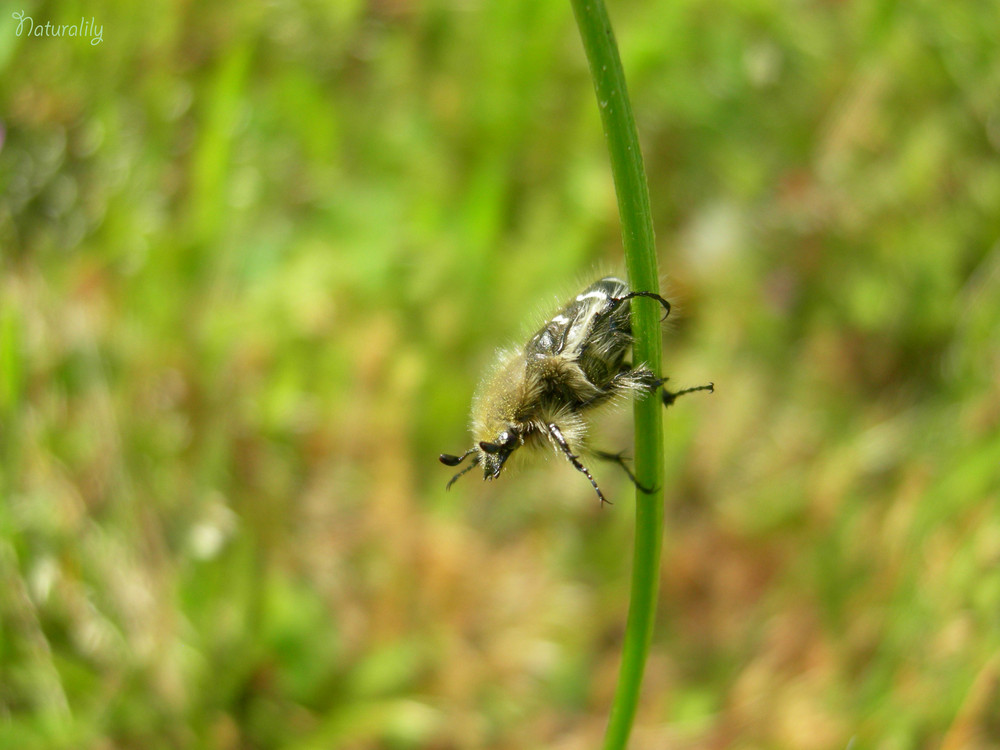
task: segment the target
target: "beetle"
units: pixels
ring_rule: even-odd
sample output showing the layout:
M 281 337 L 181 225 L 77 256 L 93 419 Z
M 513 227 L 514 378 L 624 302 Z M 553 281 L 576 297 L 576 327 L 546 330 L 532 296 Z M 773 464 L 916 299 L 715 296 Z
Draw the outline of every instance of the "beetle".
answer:
M 625 360 L 632 344 L 630 300 L 640 297 L 654 299 L 664 308 L 664 319 L 670 314 L 671 304 L 656 292 L 630 290 L 626 281 L 609 275 L 587 286 L 554 315 L 520 349 L 502 349 L 474 395 L 471 411 L 472 447 L 460 455 L 440 454 L 440 462 L 455 467 L 471 456 L 470 463 L 450 479 L 447 487 L 477 466 L 482 466 L 485 481 L 496 479 L 513 453 L 523 448 L 534 450 L 552 446 L 589 480 L 602 504 L 608 502 L 587 466 L 580 459 L 587 432 L 587 415 L 596 408 L 633 393 L 653 393 L 667 382 L 644 365 L 634 366 Z M 669 406 L 682 394 L 704 390 L 714 393 L 714 383 L 673 392 L 662 390 L 663 405 Z M 590 451 L 596 457 L 618 463 L 644 492 L 620 454 Z

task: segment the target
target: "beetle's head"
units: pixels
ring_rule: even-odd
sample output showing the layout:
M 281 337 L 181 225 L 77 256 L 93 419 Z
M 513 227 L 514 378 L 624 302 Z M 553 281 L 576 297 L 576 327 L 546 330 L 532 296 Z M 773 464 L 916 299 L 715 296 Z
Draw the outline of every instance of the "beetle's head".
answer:
M 512 425 L 508 425 L 496 435 L 495 439 L 490 441 L 479 441 L 476 446 L 479 453 L 479 461 L 482 465 L 485 480 L 491 480 L 498 477 L 506 461 L 511 455 L 522 443 L 520 432 Z

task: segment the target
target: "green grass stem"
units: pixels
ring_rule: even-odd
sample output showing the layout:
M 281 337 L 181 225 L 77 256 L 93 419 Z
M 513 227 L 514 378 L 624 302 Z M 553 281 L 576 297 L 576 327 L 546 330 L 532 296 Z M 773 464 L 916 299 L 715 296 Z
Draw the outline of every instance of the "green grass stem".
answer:
M 603 0 L 571 0 L 591 72 L 608 147 L 619 208 L 626 262 L 631 289 L 658 292 L 659 278 L 649 197 L 638 137 L 618 50 Z M 620 673 L 604 742 L 605 750 L 625 748 L 631 731 L 653 630 L 658 591 L 663 519 L 663 506 L 660 491 L 648 495 L 636 488 L 636 527 L 629 610 L 623 645 Z M 635 443 L 635 472 L 640 484 L 647 487 L 663 487 L 663 434 L 661 402 L 656 398 L 639 398 L 634 405 Z M 660 372 L 661 348 L 660 309 L 654 300 L 638 299 L 633 301 L 634 360 Z

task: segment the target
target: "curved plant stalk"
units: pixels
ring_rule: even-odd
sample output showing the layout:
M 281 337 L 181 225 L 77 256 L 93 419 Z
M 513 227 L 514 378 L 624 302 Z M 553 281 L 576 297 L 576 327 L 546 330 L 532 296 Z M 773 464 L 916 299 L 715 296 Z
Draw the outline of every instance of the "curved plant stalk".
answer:
M 571 0 L 591 72 L 608 146 L 619 209 L 629 282 L 632 289 L 658 292 L 659 283 L 649 196 L 636 129 L 618 51 L 603 0 Z M 652 635 L 658 591 L 663 519 L 663 505 L 659 491 L 647 495 L 636 488 L 637 514 L 629 611 L 623 645 L 620 673 L 604 743 L 605 750 L 625 748 L 631 730 Z M 662 408 L 660 398 L 638 398 L 634 405 L 635 441 L 635 473 L 641 486 L 660 488 L 663 483 L 663 441 Z M 660 372 L 661 338 L 659 306 L 651 299 L 633 300 L 634 362 L 647 364 L 654 372 Z

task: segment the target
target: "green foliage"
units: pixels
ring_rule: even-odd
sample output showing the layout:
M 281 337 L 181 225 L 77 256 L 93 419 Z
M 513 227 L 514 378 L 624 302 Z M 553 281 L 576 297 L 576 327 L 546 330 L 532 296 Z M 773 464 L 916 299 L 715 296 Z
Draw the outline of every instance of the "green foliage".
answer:
M 484 484 L 469 476 L 447 494 L 437 453 L 462 446 L 468 399 L 494 346 L 522 337 L 526 318 L 621 256 L 617 210 L 591 85 L 568 3 L 122 3 L 100 0 L 89 4 L 25 3 L 36 22 L 104 24 L 102 45 L 71 37 L 17 37 L 7 8 L 0 23 L 0 748 L 180 747 L 513 748 L 598 746 L 616 675 L 633 515 L 628 484 L 612 466 L 594 469 L 615 507 L 600 512 L 588 485 L 557 459 Z M 988 4 L 641 0 L 610 6 L 643 147 L 673 326 L 665 336 L 664 370 L 677 386 L 716 381 L 717 394 L 681 400 L 666 416 L 666 533 L 658 620 L 631 747 L 980 747 L 996 747 L 1000 587 L 1000 338 L 1000 143 L 995 11 Z M 594 444 L 617 449 L 629 446 L 627 414 L 600 420 Z

